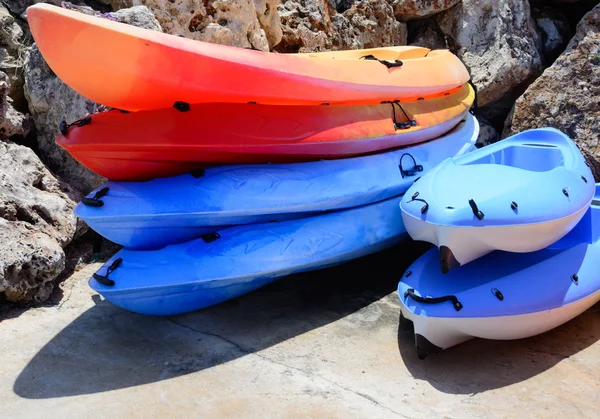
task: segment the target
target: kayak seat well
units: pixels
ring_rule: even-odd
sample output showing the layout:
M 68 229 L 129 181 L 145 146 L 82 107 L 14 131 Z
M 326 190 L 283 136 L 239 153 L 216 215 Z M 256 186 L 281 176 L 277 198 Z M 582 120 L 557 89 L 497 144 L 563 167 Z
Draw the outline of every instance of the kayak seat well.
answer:
M 468 163 L 469 165 L 480 164 L 496 164 L 509 166 L 525 170 L 537 172 L 544 172 L 549 171 L 564 164 L 563 154 L 559 148 L 555 146 L 542 144 L 522 144 L 511 146 L 500 150 Z

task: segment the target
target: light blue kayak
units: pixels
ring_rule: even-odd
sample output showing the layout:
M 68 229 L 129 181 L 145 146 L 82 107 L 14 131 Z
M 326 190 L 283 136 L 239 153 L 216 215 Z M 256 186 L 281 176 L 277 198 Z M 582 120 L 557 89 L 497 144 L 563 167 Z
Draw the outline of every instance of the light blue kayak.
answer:
M 151 315 L 173 315 L 201 309 L 245 294 L 289 274 L 328 267 L 379 251 L 396 244 L 406 236 L 398 207 L 399 197 L 348 210 L 284 222 L 238 226 L 221 230 L 217 235 L 165 247 L 160 250 L 148 251 L 122 250 L 110 259 L 89 281 L 90 286 L 114 304 L 133 312 Z
M 408 232 L 413 239 L 433 243 L 441 249 L 441 264 L 444 271 L 469 262 L 494 250 L 517 252 L 530 252 L 543 249 L 569 232 L 585 214 L 594 194 L 594 178 L 577 146 L 564 134 L 554 128 L 543 128 L 522 132 L 502 141 L 460 157 L 446 160 L 426 174 L 409 188 L 401 203 L 402 216 Z
M 110 240 L 130 248 L 143 249 L 157 249 L 169 244 L 184 242 L 229 226 L 300 218 L 328 211 L 355 207 L 387 199 L 404 193 L 416 178 L 449 156 L 461 155 L 471 150 L 479 132 L 479 124 L 469 113 L 467 119 L 443 137 L 429 142 L 385 153 L 347 159 L 289 164 L 225 166 L 210 168 L 203 172 L 144 182 L 110 182 L 94 191 L 75 208 L 75 213 L 96 231 Z
M 596 191 L 593 203 L 576 227 L 560 240 L 545 249 L 530 253 L 512 253 L 496 251 L 466 265 L 454 269 L 445 275 L 439 271 L 439 250 L 434 248 L 427 252 L 409 267 L 398 286 L 402 317 L 413 324 L 418 353 L 421 358 L 432 352 L 437 352 L 475 337 L 491 339 L 518 339 L 542 333 L 560 325 L 575 317 L 600 300 L 600 184 L 595 186 Z

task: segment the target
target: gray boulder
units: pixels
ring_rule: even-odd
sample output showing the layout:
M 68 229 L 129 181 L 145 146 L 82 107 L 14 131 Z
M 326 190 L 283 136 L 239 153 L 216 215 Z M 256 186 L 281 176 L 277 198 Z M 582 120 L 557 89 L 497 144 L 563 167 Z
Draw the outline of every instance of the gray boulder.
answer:
M 26 147 L 8 142 L 0 142 L 0 213 L 0 292 L 5 294 L 8 301 L 19 303 L 41 302 L 48 298 L 54 287 L 53 281 L 64 269 L 65 257 L 63 249 L 83 227 L 77 220 L 72 211 L 80 195 L 69 187 L 52 176 L 32 150 Z
M 577 26 L 576 33 L 563 53 L 556 60 L 525 92 L 516 102 L 512 113 L 507 119 L 503 135 L 505 137 L 527 129 L 549 126 L 557 128 L 566 134 L 577 143 L 593 170 L 596 180 L 600 180 L 600 99 L 600 36 L 600 5 L 598 5 L 584 16 Z
M 534 22 L 531 16 L 528 0 L 464 0 L 452 8 L 435 16 L 441 30 L 446 36 L 446 41 L 470 70 L 474 82 L 478 89 L 479 106 L 483 106 L 500 99 L 507 93 L 538 75 L 542 68 L 542 59 L 540 55 L 541 41 Z
M 393 0 L 392 4 L 395 16 L 399 19 L 403 21 L 428 17 L 450 8 L 462 0 L 429 0 L 425 1 L 421 0 Z
M 279 52 L 309 52 L 369 48 L 399 45 L 406 45 L 407 39 L 407 31 L 406 24 L 395 19 L 392 6 L 384 1 L 374 0 L 366 0 L 358 2 L 329 2 L 325 0 L 285 0 L 280 4 L 279 9 L 283 30 L 283 38 L 281 42 L 275 49 Z

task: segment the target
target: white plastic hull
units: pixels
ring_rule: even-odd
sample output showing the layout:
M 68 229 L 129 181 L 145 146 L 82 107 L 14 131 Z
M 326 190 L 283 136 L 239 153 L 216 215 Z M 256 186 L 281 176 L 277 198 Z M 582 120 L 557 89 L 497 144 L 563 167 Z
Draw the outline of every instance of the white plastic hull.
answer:
M 546 332 L 563 324 L 581 314 L 600 300 L 600 291 L 585 298 L 570 304 L 550 310 L 519 315 L 475 318 L 440 318 L 421 316 L 413 313 L 401 302 L 401 310 L 404 317 L 413 322 L 415 335 L 421 335 L 434 345 L 442 349 L 446 349 L 464 342 L 476 337 L 495 340 L 510 340 L 530 337 Z
M 440 248 L 445 245 L 451 250 L 457 262 L 462 265 L 470 262 L 492 251 L 497 250 L 520 253 L 532 252 L 543 249 L 556 242 L 574 228 L 581 219 L 589 207 L 589 204 L 568 217 L 541 223 L 505 226 L 467 227 L 445 226 L 428 223 L 424 220 L 418 219 L 402 211 L 402 217 L 408 233 L 414 240 L 430 242 Z

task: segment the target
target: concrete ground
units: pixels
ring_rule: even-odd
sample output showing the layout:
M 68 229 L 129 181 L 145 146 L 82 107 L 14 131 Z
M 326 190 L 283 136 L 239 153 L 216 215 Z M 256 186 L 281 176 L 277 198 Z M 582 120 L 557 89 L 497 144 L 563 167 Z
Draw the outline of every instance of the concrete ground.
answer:
M 288 277 L 244 297 L 192 314 L 162 318 L 148 317 L 129 313 L 106 302 L 87 287 L 87 279 L 101 264 L 86 265 L 64 282 L 54 305 L 5 313 L 0 324 L 0 417 L 13 418 L 221 417 L 292 418 L 299 417 L 380 418 L 447 417 L 451 418 L 578 417 L 600 417 L 600 308 L 599 304 L 564 326 L 543 335 L 519 341 L 502 342 L 474 340 L 422 361 L 417 358 L 412 337 L 398 330 L 399 305 L 395 291 L 398 279 L 417 251 L 414 245 L 408 245 L 324 271 Z

